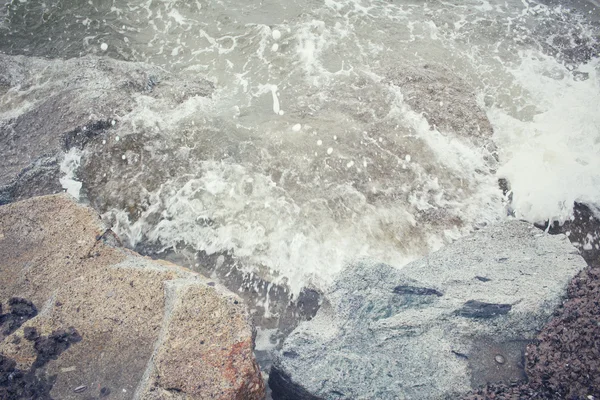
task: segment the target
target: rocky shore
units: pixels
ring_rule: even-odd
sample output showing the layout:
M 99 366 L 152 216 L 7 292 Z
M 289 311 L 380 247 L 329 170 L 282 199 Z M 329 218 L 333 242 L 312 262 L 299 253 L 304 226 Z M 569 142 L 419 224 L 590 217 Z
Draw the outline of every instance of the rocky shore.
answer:
M 154 151 L 145 145 L 156 136 L 169 137 L 171 128 L 157 129 L 150 123 L 133 136 L 116 116 L 123 111 L 143 114 L 146 104 L 156 103 L 166 110 L 182 107 L 189 98 L 208 98 L 215 88 L 207 81 L 177 76 L 158 77 L 163 73 L 155 66 L 91 57 L 60 61 L 0 55 L 0 95 L 6 98 L 0 109 L 0 243 L 0 399 L 264 399 L 265 384 L 254 355 L 255 331 L 248 305 L 218 282 L 171 263 L 148 259 L 122 247 L 120 239 L 101 222 L 96 212 L 116 204 L 135 220 L 147 205 L 136 196 L 166 178 L 186 173 L 191 156 L 181 153 L 182 164 L 168 164 L 171 153 L 165 151 L 150 167 L 137 161 Z M 600 398 L 600 244 L 600 222 L 585 205 L 577 205 L 574 219 L 560 226 L 540 227 L 512 219 L 486 227 L 400 270 L 368 259 L 349 265 L 324 295 L 311 290 L 306 320 L 295 329 L 276 353 L 269 383 L 274 399 L 444 399 L 583 399 Z M 462 118 L 478 106 L 465 92 L 446 93 L 442 74 L 427 73 L 443 83 L 427 86 L 434 95 L 430 100 L 411 96 L 413 108 L 429 113 L 438 103 L 467 98 L 436 124 L 465 135 L 476 129 L 465 125 Z M 482 133 L 474 139 L 491 147 L 491 126 L 480 108 L 474 121 Z M 78 172 L 86 187 L 75 179 L 73 166 L 65 165 L 65 153 L 89 152 Z M 427 80 L 389 75 L 390 81 L 418 94 Z M 95 210 L 80 204 L 67 194 L 50 195 L 65 190 L 88 199 Z M 147 181 L 135 181 L 141 168 L 148 170 Z M 17 86 L 28 93 L 27 100 L 10 91 Z M 222 143 L 215 141 L 214 151 L 221 151 Z M 436 224 L 435 214 L 424 220 Z M 209 226 L 214 220 L 195 221 Z
M 400 271 L 381 265 L 362 264 L 346 271 L 326 296 L 317 316 L 294 331 L 280 352 L 270 382 L 274 399 L 410 398 L 449 398 L 474 388 L 464 399 L 591 399 L 600 396 L 598 374 L 600 324 L 600 263 L 598 244 L 600 225 L 589 209 L 579 204 L 573 221 L 549 227 L 550 235 L 519 221 L 480 232 Z M 111 398 L 170 399 L 185 398 L 260 399 L 265 397 L 263 379 L 253 356 L 254 334 L 251 319 L 240 299 L 213 281 L 169 263 L 149 260 L 121 247 L 118 238 L 103 226 L 93 210 L 75 203 L 67 194 L 32 198 L 0 207 L 0 297 L 2 301 L 0 343 L 0 397 L 10 399 L 28 398 L 51 399 Z M 487 236 L 510 248 L 501 253 L 484 245 Z M 528 263 L 525 271 L 511 254 L 518 254 Z M 587 266 L 567 238 L 582 250 Z M 468 251 L 475 244 L 480 250 L 474 255 Z M 522 273 L 519 279 L 503 279 L 517 274 Z M 322 383 L 310 389 L 317 378 Z M 528 249 L 537 255 L 529 258 Z

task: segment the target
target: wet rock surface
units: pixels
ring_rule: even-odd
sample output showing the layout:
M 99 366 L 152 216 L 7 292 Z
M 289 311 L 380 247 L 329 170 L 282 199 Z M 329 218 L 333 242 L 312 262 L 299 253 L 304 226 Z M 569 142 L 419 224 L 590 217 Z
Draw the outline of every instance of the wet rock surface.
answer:
M 571 278 L 585 267 L 585 262 L 565 236 L 550 236 L 523 222 L 508 220 L 500 224 L 484 229 L 400 270 L 381 264 L 362 263 L 351 266 L 341 274 L 324 297 L 323 305 L 313 320 L 303 323 L 287 338 L 270 374 L 270 384 L 274 399 L 410 398 L 414 399 L 455 398 L 494 379 L 516 383 L 524 378 L 524 354 L 526 348 L 562 301 L 566 287 Z
M 526 376 L 519 382 L 509 382 L 504 380 L 503 384 L 490 384 L 464 398 L 469 400 L 480 399 L 587 399 L 600 397 L 600 303 L 600 220 L 587 206 L 577 203 L 573 219 L 562 225 L 555 224 L 550 227 L 542 226 L 552 234 L 567 234 L 570 240 L 580 249 L 588 267 L 577 275 L 568 286 L 567 299 L 555 312 L 553 317 L 527 349 L 524 360 Z
M 49 60 L 33 57 L 0 55 L 0 81 L 6 89 L 2 94 L 3 100 L 0 106 L 0 146 L 3 156 L 0 160 L 0 205 L 35 196 L 59 193 L 62 189 L 59 179 L 63 154 L 71 148 L 82 150 L 91 142 L 100 143 L 117 127 L 120 117 L 135 108 L 140 96 L 150 99 L 159 99 L 167 104 L 176 104 L 191 96 L 209 96 L 213 89 L 210 83 L 201 79 L 186 81 L 169 76 L 160 68 L 142 63 L 125 62 L 91 56 L 67 60 Z
M 492 136 L 493 130 L 491 124 L 482 108 L 478 105 L 473 90 L 466 81 L 457 86 L 454 82 L 461 79 L 454 72 L 443 66 L 435 64 L 426 64 L 420 69 L 414 68 L 399 74 L 395 72 L 388 73 L 387 77 L 392 84 L 402 87 L 405 94 L 407 103 L 416 111 L 423 114 L 433 128 L 446 132 L 454 132 L 459 135 L 484 138 Z M 444 113 L 439 112 L 440 104 L 445 105 Z
M 0 301 L 2 305 L 2 334 L 0 344 L 0 398 L 80 399 L 84 398 L 139 399 L 261 399 L 264 395 L 264 385 L 253 354 L 254 333 L 249 314 L 239 298 L 219 285 L 185 269 L 166 262 L 153 261 L 113 245 L 118 244 L 91 209 L 78 205 L 65 194 L 25 200 L 0 207 Z

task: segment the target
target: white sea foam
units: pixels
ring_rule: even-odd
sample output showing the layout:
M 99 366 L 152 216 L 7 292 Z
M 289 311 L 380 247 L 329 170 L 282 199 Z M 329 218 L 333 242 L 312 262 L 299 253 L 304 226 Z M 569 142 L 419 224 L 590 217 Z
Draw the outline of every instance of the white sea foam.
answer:
M 81 151 L 74 147 L 69 150 L 65 155 L 60 165 L 60 171 L 63 175 L 59 180 L 61 185 L 65 191 L 76 199 L 80 199 L 80 191 L 82 187 L 82 182 L 76 179 L 76 173 L 80 166 L 82 153 Z
M 535 222 L 550 220 L 566 221 L 571 215 L 575 201 L 591 204 L 600 204 L 600 59 L 596 58 L 585 65 L 580 66 L 575 73 L 551 57 L 538 54 L 523 53 L 520 64 L 511 70 L 518 84 L 526 91 L 527 101 L 532 107 L 528 120 L 514 118 L 501 109 L 493 108 L 488 113 L 495 130 L 494 140 L 498 144 L 503 164 L 498 173 L 499 177 L 506 177 L 510 183 L 513 197 L 512 204 L 518 217 Z
M 586 24 L 563 9 L 522 1 L 383 2 L 376 0 L 326 0 L 321 6 L 287 2 L 285 9 L 271 3 L 216 2 L 208 8 L 196 1 L 183 8 L 178 2 L 133 1 L 99 16 L 92 10 L 77 23 L 86 32 L 104 21 L 120 30 L 113 36 L 87 32 L 81 45 L 97 53 L 99 38 L 110 44 L 110 53 L 163 66 L 166 76 L 180 71 L 215 82 L 216 90 L 210 98 L 195 97 L 172 104 L 151 93 L 137 93 L 134 111 L 120 118 L 104 149 L 131 134 L 143 138 L 143 150 L 121 150 L 116 159 L 132 172 L 123 179 L 116 165 L 105 164 L 108 184 L 102 195 L 105 218 L 114 222 L 116 231 L 132 246 L 145 242 L 163 250 L 183 245 L 211 254 L 231 252 L 244 270 L 266 274 L 276 282 L 288 282 L 295 294 L 308 282 L 323 286 L 353 258 L 370 257 L 398 265 L 436 249 L 484 224 L 503 218 L 505 211 L 496 179 L 508 178 L 512 189 L 512 206 L 519 217 L 533 221 L 569 218 L 574 200 L 600 204 L 599 74 L 598 60 L 568 63 L 546 55 L 559 48 L 553 41 L 556 37 L 594 40 Z M 430 97 L 439 115 L 450 115 L 455 109 L 451 101 L 436 99 L 438 90 L 460 91 L 443 79 L 468 85 L 458 96 L 477 95 L 494 128 L 498 162 L 481 142 L 429 123 L 434 117 L 408 105 L 415 96 Z M 411 68 L 422 72 L 411 78 L 425 82 L 416 93 L 390 83 L 390 75 L 410 75 Z M 7 104 L 35 104 L 34 100 L 11 88 L 3 98 L 1 116 L 13 112 Z M 77 154 L 64 161 L 64 185 L 75 194 L 78 190 L 75 174 Z M 434 71 L 437 65 L 445 67 L 439 89 Z M 130 29 L 114 22 L 116 17 L 126 20 Z

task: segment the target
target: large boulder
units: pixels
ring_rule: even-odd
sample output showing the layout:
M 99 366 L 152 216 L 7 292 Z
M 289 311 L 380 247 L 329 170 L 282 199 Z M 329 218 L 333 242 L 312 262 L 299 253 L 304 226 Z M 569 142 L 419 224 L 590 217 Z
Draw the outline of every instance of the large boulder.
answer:
M 65 194 L 30 199 L 0 207 L 0 398 L 73 399 L 93 398 L 128 399 L 258 399 L 264 398 L 264 385 L 253 354 L 255 335 L 249 314 L 239 298 L 218 284 L 178 266 L 142 257 L 118 246 L 118 239 L 103 227 L 94 211 L 77 204 Z
M 208 81 L 196 78 L 192 79 L 167 73 L 161 68 L 142 63 L 117 61 L 112 59 L 89 56 L 67 60 L 50 60 L 34 57 L 0 55 L 0 146 L 2 153 L 0 160 L 0 205 L 34 196 L 57 193 L 63 190 L 58 178 L 65 173 L 60 169 L 65 152 L 74 149 L 82 149 L 91 141 L 102 142 L 120 126 L 122 116 L 126 115 L 145 101 L 158 101 L 166 108 L 173 107 L 190 97 L 205 97 L 212 94 L 213 86 Z
M 275 399 L 452 399 L 486 382 L 503 381 L 508 382 L 523 379 L 523 351 L 562 301 L 569 280 L 587 265 L 564 235 L 550 236 L 524 222 L 508 220 L 477 232 L 399 270 L 384 264 L 358 263 L 343 271 L 326 294 L 323 305 L 314 319 L 303 323 L 287 338 L 270 374 L 270 384 Z

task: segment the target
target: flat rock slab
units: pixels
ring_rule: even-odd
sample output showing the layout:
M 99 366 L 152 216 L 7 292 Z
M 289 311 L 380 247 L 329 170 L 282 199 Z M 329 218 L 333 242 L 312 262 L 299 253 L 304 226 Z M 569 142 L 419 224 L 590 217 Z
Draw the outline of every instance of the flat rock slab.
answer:
M 400 270 L 387 265 L 362 262 L 351 266 L 343 271 L 326 294 L 323 305 L 314 319 L 303 323 L 287 338 L 271 372 L 269 382 L 275 399 L 452 399 L 490 381 L 516 381 L 524 378 L 522 361 L 524 348 L 535 336 L 563 299 L 568 281 L 587 265 L 564 235 L 550 236 L 524 222 L 508 220 L 464 238 L 423 259 L 411 263 Z
M 258 399 L 264 398 L 264 385 L 253 354 L 254 331 L 247 311 L 239 298 L 214 282 L 173 264 L 151 260 L 124 249 L 113 247 L 118 240 L 105 230 L 95 212 L 77 204 L 65 194 L 30 199 L 0 207 L 0 398 L 8 398 L 18 392 L 28 398 L 79 399 L 101 398 L 122 399 Z M 17 383 L 8 384 L 8 374 L 19 377 Z

